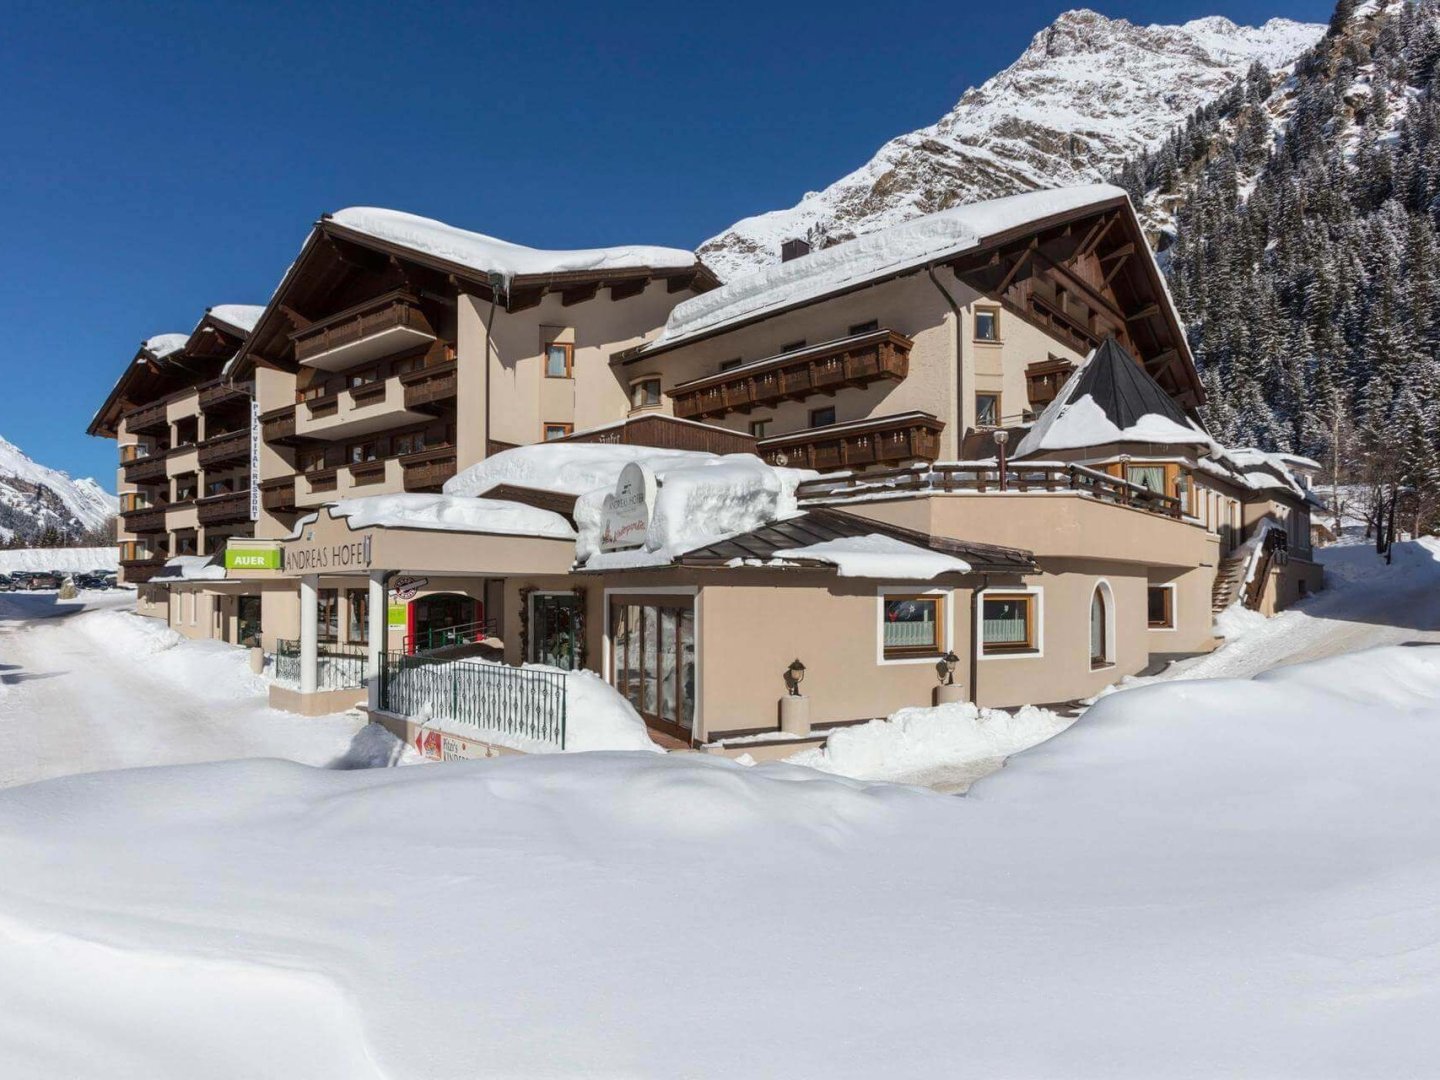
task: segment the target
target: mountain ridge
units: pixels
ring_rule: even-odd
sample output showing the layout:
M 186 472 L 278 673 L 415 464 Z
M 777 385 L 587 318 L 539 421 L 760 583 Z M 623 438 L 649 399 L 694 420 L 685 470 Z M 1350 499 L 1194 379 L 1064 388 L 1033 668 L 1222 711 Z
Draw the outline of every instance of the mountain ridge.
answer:
M 0 541 L 40 542 L 47 534 L 62 539 L 75 539 L 103 528 L 118 510 L 118 500 L 92 478 L 72 478 L 66 473 L 38 463 L 6 438 L 0 435 Z

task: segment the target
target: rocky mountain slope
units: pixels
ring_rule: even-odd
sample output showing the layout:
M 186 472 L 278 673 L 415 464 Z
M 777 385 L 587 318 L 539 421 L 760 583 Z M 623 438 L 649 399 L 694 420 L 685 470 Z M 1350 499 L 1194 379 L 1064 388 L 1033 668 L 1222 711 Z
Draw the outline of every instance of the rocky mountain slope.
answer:
M 889 141 L 869 162 L 824 190 L 807 194 L 796 206 L 745 219 L 700 247 L 701 255 L 725 280 L 776 260 L 782 240 L 806 236 L 818 247 L 949 206 L 1041 187 L 1094 182 L 1112 177 L 1128 159 L 1160 142 L 1193 111 L 1218 97 L 1258 62 L 1271 69 L 1283 68 L 1321 37 L 1326 27 L 1274 18 L 1259 28 L 1241 27 L 1222 17 L 1211 17 L 1176 26 L 1140 26 L 1083 9 L 1065 13 L 1038 35 L 1015 63 L 979 87 L 968 90 L 952 110 L 933 125 Z
M 79 539 L 85 533 L 102 527 L 117 512 L 117 499 L 105 491 L 91 478 L 73 479 L 63 472 L 38 464 L 6 439 L 0 436 L 0 542 L 20 541 L 30 543 Z

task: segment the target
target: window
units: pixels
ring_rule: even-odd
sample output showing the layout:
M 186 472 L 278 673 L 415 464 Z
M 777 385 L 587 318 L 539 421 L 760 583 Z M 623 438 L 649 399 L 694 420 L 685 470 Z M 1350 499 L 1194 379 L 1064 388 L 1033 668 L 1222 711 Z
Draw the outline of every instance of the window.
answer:
M 318 614 L 318 640 L 329 642 L 338 641 L 339 622 L 338 603 L 338 589 L 331 589 L 319 589 L 317 594 Z
M 836 424 L 836 415 L 834 406 L 828 406 L 822 408 L 812 409 L 809 414 L 811 427 L 821 427 Z
M 803 339 L 783 345 L 779 351 L 781 354 L 800 350 L 806 347 L 806 341 Z
M 299 451 L 297 455 L 297 472 L 308 473 L 318 471 L 325 468 L 326 453 L 324 448 L 306 448 Z
M 1090 660 L 1092 668 L 1107 666 L 1110 662 L 1109 635 L 1109 614 L 1108 587 L 1102 583 L 1093 590 L 1090 612 L 1089 641 Z
M 871 333 L 877 331 L 879 328 L 878 320 L 872 319 L 871 320 L 853 325 L 848 328 L 847 336 L 853 336 Z
M 545 375 L 549 378 L 572 378 L 573 360 L 573 345 L 569 343 L 551 342 L 545 346 Z
M 659 406 L 661 399 L 661 379 L 657 376 L 638 379 L 631 384 L 631 406 L 636 409 L 654 407 Z
M 544 441 L 552 441 L 563 438 L 571 434 L 573 430 L 573 424 L 567 423 L 545 423 L 543 426 L 543 437 Z
M 394 361 L 392 367 L 393 374 L 400 375 L 420 370 L 425 366 L 425 357 L 421 355 L 415 355 Z
M 998 322 L 998 311 L 994 309 L 978 309 L 974 314 L 975 326 L 974 338 L 978 341 L 999 341 Z
M 369 592 L 365 589 L 347 589 L 348 627 L 347 638 L 349 642 L 360 644 L 368 643 Z
M 325 384 L 317 382 L 300 390 L 298 394 L 300 401 L 310 401 L 327 396 L 327 388 Z
M 378 370 L 374 367 L 356 371 L 346 374 L 345 385 L 350 389 L 366 386 L 378 379 Z
M 376 439 L 365 442 L 352 444 L 349 449 L 349 462 L 354 464 L 377 460 L 383 456 L 383 440 Z
M 1155 493 L 1161 494 L 1165 493 L 1165 469 L 1163 465 L 1127 465 L 1125 469 L 1125 479 L 1131 483 L 1142 486 Z
M 935 657 L 944 651 L 944 637 L 942 629 L 944 617 L 944 598 L 938 595 L 886 595 L 882 598 L 883 656 L 886 660 Z
M 987 656 L 1031 652 L 1036 650 L 1035 593 L 987 593 L 982 595 L 982 653 Z
M 752 437 L 758 440 L 766 438 L 768 431 L 768 427 L 771 421 L 766 419 L 751 421 L 749 425 L 749 431 Z
M 427 448 L 426 434 L 422 431 L 401 434 L 393 437 L 394 453 L 401 456 L 421 452 Z
M 740 366 L 743 363 L 742 358 L 734 358 L 720 363 L 718 370 L 722 372 L 730 370 Z
M 978 393 L 975 397 L 975 427 L 998 427 L 1000 423 L 1000 395 L 995 393 Z
M 1147 626 L 1152 629 L 1174 629 L 1174 607 L 1175 587 L 1171 585 L 1151 585 L 1147 591 Z

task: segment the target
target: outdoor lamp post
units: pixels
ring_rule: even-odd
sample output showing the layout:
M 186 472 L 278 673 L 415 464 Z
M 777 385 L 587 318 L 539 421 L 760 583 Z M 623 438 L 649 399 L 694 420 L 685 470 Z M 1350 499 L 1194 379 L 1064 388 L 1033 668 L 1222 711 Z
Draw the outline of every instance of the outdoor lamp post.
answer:
M 944 686 L 953 685 L 954 681 L 953 677 L 955 668 L 960 658 L 952 651 L 948 651 L 940 657 L 935 666 L 940 685 Z
M 810 726 L 809 699 L 800 694 L 799 687 L 805 676 L 805 666 L 796 658 L 784 672 L 784 679 L 789 692 L 779 700 L 779 717 L 781 731 L 794 736 L 808 736 L 811 730 Z
M 1003 429 L 997 429 L 992 432 L 992 437 L 997 447 L 999 486 L 1001 491 L 1007 490 L 1008 486 L 1006 451 L 1006 445 L 1008 441 L 1008 432 Z

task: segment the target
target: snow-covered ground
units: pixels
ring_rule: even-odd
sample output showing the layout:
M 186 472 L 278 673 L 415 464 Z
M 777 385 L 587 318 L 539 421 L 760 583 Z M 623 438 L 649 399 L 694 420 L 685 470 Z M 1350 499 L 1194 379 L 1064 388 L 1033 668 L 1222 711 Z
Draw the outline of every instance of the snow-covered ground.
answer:
M 250 673 L 246 651 L 222 643 L 186 640 L 159 622 L 132 614 L 133 592 L 82 592 L 76 602 L 61 601 L 55 592 L 0 594 L 0 788 L 77 772 L 244 757 L 281 757 L 314 765 L 356 762 L 374 734 L 355 742 L 365 725 L 346 715 L 305 720 L 267 707 L 264 681 Z
M 897 785 L 865 785 L 786 765 L 747 767 L 700 755 L 550 755 L 346 773 L 257 760 L 74 776 L 0 793 L 0 1075 L 66 1078 L 303 1076 L 307 1078 L 881 1076 L 1428 1076 L 1439 1053 L 1440 821 L 1432 811 L 1440 754 L 1440 648 L 1394 646 L 1236 680 L 1164 683 L 1105 698 L 1080 722 L 955 799 Z

